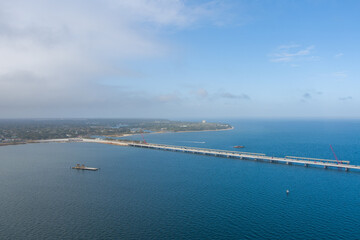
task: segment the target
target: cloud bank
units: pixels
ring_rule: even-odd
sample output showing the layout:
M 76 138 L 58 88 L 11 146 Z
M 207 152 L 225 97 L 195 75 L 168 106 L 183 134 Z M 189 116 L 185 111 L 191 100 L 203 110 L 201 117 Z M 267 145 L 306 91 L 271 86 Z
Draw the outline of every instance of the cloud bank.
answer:
M 0 1 L 0 104 L 2 111 L 1 117 L 15 116 L 22 116 L 33 113 L 44 116 L 48 113 L 55 112 L 53 108 L 63 109 L 70 108 L 74 111 L 84 109 L 96 109 L 96 106 L 123 106 L 130 103 L 134 108 L 139 101 L 139 106 L 144 106 L 146 101 L 163 102 L 177 99 L 174 93 L 169 93 L 159 96 L 151 96 L 151 92 L 131 91 L 125 88 L 110 86 L 102 83 L 108 78 L 117 79 L 119 86 L 122 79 L 137 73 L 124 63 L 130 61 L 165 57 L 171 50 L 171 45 L 161 38 L 162 34 L 169 29 L 176 31 L 186 28 L 192 28 L 202 21 L 215 21 L 217 9 L 220 3 L 213 1 L 202 4 L 189 4 L 185 2 L 176 0 L 133 0 L 129 1 L 101 0 L 88 1 L 78 0 L 69 1 L 15 0 L 14 1 Z

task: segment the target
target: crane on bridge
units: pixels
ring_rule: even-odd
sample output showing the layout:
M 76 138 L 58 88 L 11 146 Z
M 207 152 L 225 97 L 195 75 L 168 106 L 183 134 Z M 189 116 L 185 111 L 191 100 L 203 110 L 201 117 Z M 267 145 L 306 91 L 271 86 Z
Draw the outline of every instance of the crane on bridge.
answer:
M 144 145 L 145 144 L 147 144 L 147 143 L 144 137 L 142 132 L 140 132 L 143 140 Z
M 335 153 L 335 152 L 331 144 L 330 143 L 330 147 L 333 154 L 337 162 L 338 165 L 339 163 L 339 161 L 336 154 Z M 342 164 L 342 160 L 340 163 Z

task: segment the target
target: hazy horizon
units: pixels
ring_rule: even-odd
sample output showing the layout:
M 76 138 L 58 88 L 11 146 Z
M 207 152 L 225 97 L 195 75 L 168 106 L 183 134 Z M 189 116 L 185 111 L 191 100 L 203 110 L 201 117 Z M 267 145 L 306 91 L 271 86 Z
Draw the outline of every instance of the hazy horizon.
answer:
M 224 117 L 226 118 L 220 117 L 192 117 L 194 118 L 188 117 L 167 118 L 163 117 L 32 117 L 34 118 L 28 117 L 20 117 L 16 118 L 0 118 L 0 121 L 9 120 L 91 120 L 95 119 L 112 120 L 158 120 L 181 121 L 202 121 L 204 120 L 208 122 L 227 121 L 251 121 L 249 120 L 256 121 L 360 121 L 360 118 L 354 118 L 318 117 L 275 117 L 271 118 L 261 117 Z
M 28 118 L 155 118 L 180 119 L 360 119 L 358 108 L 360 101 L 360 72 L 357 59 L 360 52 L 359 39 L 360 1 L 299 1 L 201 0 L 197 1 L 177 0 L 121 0 L 69 1 L 13 0 L 15 1 L 0 1 L 0 99 L 1 119 Z

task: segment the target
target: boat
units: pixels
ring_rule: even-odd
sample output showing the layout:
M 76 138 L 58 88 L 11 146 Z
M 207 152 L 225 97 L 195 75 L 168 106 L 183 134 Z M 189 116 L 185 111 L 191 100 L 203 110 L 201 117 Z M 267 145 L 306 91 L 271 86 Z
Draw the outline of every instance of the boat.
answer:
M 99 168 L 86 167 L 83 163 L 82 165 L 78 164 L 77 163 L 75 167 L 72 167 L 72 169 L 83 170 L 97 171 L 98 169 Z
M 238 145 L 236 146 L 233 147 L 235 148 L 244 148 L 244 146 Z

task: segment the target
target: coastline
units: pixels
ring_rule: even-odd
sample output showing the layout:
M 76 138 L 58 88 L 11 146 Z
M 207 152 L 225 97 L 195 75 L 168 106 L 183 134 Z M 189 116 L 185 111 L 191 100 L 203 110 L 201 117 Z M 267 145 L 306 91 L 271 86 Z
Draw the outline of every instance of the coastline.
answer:
M 158 132 L 161 133 L 178 133 L 193 132 L 206 132 L 210 131 L 208 132 L 213 131 L 225 131 L 232 130 L 234 129 L 233 125 L 231 128 L 223 129 L 207 130 L 202 130 L 186 131 L 181 131 L 165 132 Z
M 233 125 L 231 128 L 224 129 L 206 130 L 202 130 L 184 131 L 166 131 L 148 132 L 144 132 L 143 134 L 157 134 L 174 133 L 181 133 L 198 132 L 204 132 L 221 131 L 225 131 L 232 130 L 234 129 Z M 126 134 L 119 136 L 121 135 L 115 135 L 103 136 L 106 137 L 125 137 L 130 136 L 139 135 L 142 133 L 135 133 L 133 134 Z
M 20 145 L 28 143 L 26 140 L 25 142 L 21 142 L 9 143 L 0 143 L 0 147 L 3 146 L 9 146 L 16 145 Z
M 79 138 L 74 138 L 54 139 L 34 140 L 25 140 L 24 142 L 4 143 L 0 143 L 0 147 L 5 146 L 19 145 L 31 143 L 47 143 L 54 142 L 61 143 L 77 141 L 79 139 L 84 139 L 81 137 L 77 137 Z M 205 132 L 220 131 L 224 131 L 233 130 L 234 129 L 233 125 L 231 128 L 223 129 L 208 130 L 186 131 L 168 131 L 148 132 L 142 133 L 145 134 L 156 134 L 175 133 L 180 133 L 199 132 Z M 113 137 L 122 138 L 137 135 L 141 134 L 139 133 L 135 133 L 133 134 L 114 135 L 102 136 L 105 137 Z

